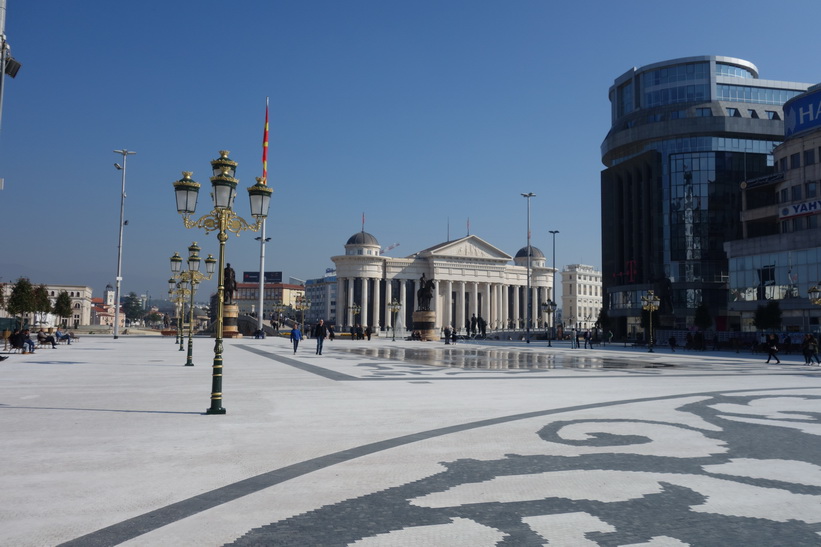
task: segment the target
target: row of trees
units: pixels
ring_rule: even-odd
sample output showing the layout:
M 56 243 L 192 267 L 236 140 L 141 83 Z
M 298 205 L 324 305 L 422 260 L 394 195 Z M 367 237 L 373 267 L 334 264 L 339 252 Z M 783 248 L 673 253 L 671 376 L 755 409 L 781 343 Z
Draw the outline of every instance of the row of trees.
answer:
M 5 284 L 0 289 L 0 307 L 4 308 L 11 316 L 20 318 L 22 324 L 23 314 L 30 313 L 34 314 L 38 313 L 43 314 L 52 313 L 57 316 L 63 318 L 64 323 L 72 314 L 72 305 L 71 300 L 67 292 L 61 290 L 55 302 L 52 306 L 46 287 L 42 284 L 36 287 L 26 278 L 19 278 L 12 288 L 7 301 L 5 297 Z

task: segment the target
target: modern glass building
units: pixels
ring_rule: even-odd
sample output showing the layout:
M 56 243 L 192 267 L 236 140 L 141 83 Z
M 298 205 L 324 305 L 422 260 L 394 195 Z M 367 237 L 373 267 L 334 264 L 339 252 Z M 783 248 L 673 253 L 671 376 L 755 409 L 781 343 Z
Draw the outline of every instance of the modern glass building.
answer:
M 621 336 L 640 330 L 641 298 L 651 289 L 661 298 L 660 327 L 690 328 L 697 306 L 707 304 L 718 331 L 737 328 L 728 321 L 728 260 L 722 244 L 741 237 L 741 181 L 770 174 L 773 170 L 773 149 L 784 139 L 783 103 L 805 91 L 810 84 L 762 80 L 754 64 L 740 59 L 716 56 L 701 56 L 666 61 L 630 70 L 617 78 L 608 93 L 611 104 L 611 128 L 601 147 L 602 161 L 606 168 L 601 175 L 604 304 L 614 322 L 614 332 Z
M 789 332 L 820 332 L 821 309 L 808 298 L 810 290 L 821 282 L 821 168 L 821 84 L 785 103 L 785 142 L 774 150 L 775 174 L 742 182 L 743 210 L 741 215 L 743 238 L 725 243 L 729 264 L 729 310 L 734 322 L 740 324 L 742 331 L 756 331 L 753 321 L 757 307 L 776 301 L 782 313 L 782 328 Z

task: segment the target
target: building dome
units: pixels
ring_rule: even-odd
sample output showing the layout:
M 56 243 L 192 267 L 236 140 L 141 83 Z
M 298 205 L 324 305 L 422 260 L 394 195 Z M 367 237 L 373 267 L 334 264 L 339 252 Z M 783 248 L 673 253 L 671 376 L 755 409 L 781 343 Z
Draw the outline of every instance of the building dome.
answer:
M 346 245 L 366 245 L 379 246 L 377 239 L 372 235 L 363 231 L 361 231 L 351 236 L 347 241 Z
M 531 251 L 530 255 L 532 259 L 544 259 L 546 258 L 543 252 L 537 248 L 531 245 L 530 247 Z M 527 258 L 528 254 L 528 247 L 524 247 L 519 250 L 515 256 L 515 258 Z

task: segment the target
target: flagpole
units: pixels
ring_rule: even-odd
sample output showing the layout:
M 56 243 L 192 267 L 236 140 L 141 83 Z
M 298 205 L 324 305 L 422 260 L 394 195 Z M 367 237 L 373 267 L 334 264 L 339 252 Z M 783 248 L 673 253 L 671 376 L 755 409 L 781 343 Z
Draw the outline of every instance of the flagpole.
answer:
M 258 306 L 258 330 L 262 331 L 264 327 L 264 296 L 265 274 L 265 244 L 270 238 L 266 238 L 266 219 L 263 218 L 260 235 L 257 239 L 260 241 L 259 291 Z M 265 122 L 263 140 L 263 151 L 262 160 L 263 166 L 262 183 L 267 185 L 267 166 L 269 107 L 269 98 L 266 96 Z

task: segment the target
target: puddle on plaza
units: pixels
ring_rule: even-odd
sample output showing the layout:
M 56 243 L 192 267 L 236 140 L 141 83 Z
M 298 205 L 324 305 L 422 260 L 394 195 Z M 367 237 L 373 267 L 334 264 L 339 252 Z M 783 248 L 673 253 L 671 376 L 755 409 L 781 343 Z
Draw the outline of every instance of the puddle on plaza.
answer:
M 357 348 L 337 348 L 346 352 L 367 357 L 449 368 L 493 370 L 524 370 L 565 368 L 580 369 L 637 369 L 667 367 L 656 363 L 632 362 L 631 361 L 582 355 L 571 355 L 546 352 L 476 347 L 450 348 L 446 347 L 432 348 L 412 348 L 361 347 Z

